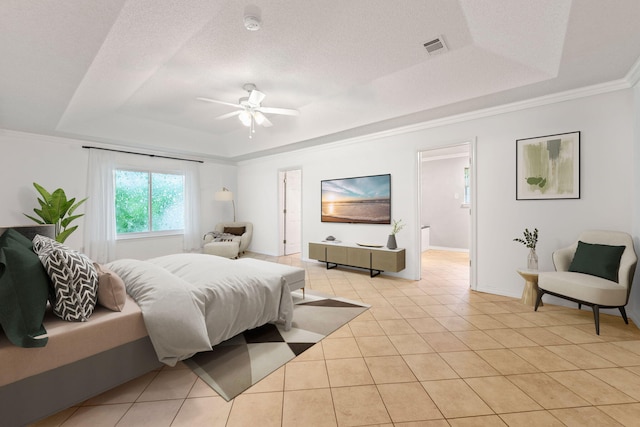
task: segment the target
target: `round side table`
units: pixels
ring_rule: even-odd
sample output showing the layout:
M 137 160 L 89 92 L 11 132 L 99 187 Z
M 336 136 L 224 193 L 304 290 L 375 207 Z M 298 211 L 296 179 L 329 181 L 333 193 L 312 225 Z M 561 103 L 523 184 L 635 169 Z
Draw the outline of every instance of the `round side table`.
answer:
M 538 270 L 522 269 L 518 269 L 517 271 L 519 275 L 525 279 L 525 285 L 521 299 L 522 303 L 527 305 L 534 306 L 537 298 L 538 284 Z M 539 306 L 543 306 L 542 300 Z

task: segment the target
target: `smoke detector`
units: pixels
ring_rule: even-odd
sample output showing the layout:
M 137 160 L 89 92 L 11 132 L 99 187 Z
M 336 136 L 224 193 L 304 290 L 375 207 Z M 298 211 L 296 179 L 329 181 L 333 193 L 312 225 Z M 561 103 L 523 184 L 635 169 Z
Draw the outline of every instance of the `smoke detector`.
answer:
M 431 56 L 436 55 L 447 52 L 448 49 L 442 36 L 436 38 L 423 44 L 427 52 Z
M 259 17 L 252 15 L 245 15 L 243 20 L 245 28 L 250 31 L 256 31 L 260 30 L 261 26 L 261 22 Z

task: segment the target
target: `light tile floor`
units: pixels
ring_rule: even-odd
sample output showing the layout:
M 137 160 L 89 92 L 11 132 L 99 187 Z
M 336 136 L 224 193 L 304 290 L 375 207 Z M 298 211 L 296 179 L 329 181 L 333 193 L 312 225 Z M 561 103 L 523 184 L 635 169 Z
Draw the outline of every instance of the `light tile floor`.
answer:
M 247 255 L 302 267 L 307 270 L 308 288 L 366 302 L 373 307 L 230 402 L 223 400 L 183 365 L 153 372 L 37 423 L 42 426 L 262 426 L 403 426 L 407 427 L 482 426 L 640 426 L 640 331 L 633 325 L 625 325 L 619 316 L 601 315 L 601 336 L 595 335 L 591 312 L 546 304 L 537 313 L 517 299 L 471 291 L 468 286 L 468 259 L 466 254 L 431 250 L 423 253 L 423 280 L 412 281 L 381 276 L 371 279 L 366 272 L 344 269 L 326 270 L 320 262 L 301 262 L 298 256 L 271 258 L 251 254 Z

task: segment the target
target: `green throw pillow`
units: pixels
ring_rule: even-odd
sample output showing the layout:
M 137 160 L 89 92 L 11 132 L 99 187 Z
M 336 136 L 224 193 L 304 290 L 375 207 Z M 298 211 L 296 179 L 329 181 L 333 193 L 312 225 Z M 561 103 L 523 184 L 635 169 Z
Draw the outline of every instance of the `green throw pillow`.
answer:
M 579 241 L 574 257 L 569 267 L 569 271 L 587 274 L 603 278 L 611 281 L 618 282 L 618 272 L 621 258 L 626 246 L 614 246 L 598 244 L 591 244 Z
M 0 237 L 0 322 L 8 339 L 15 345 L 22 347 L 44 347 L 48 341 L 47 337 L 38 340 L 37 336 L 47 334 L 42 322 L 43 322 L 47 302 L 49 285 L 49 278 L 37 255 L 29 248 L 25 246 L 25 240 L 31 245 L 29 239 L 17 237 L 9 230 Z
M 15 230 L 10 228 L 5 231 L 0 237 L 0 248 L 5 247 L 8 245 L 18 245 L 26 248 L 31 250 L 33 247 L 32 241 L 23 235 L 19 232 Z

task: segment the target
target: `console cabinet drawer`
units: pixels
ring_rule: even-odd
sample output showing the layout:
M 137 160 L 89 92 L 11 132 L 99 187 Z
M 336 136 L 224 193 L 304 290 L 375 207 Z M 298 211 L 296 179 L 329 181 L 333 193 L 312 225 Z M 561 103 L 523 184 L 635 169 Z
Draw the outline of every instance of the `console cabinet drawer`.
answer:
M 327 268 L 329 268 L 329 263 L 334 264 L 363 268 L 371 270 L 372 276 L 374 271 L 378 273 L 382 271 L 397 272 L 405 269 L 405 249 L 398 250 L 374 249 L 337 243 L 313 243 L 309 242 L 309 258 L 328 263 Z
M 310 243 L 309 250 L 309 258 L 316 259 L 321 261 L 339 264 L 346 264 L 348 259 L 347 254 L 347 248 L 343 246 L 325 245 Z

